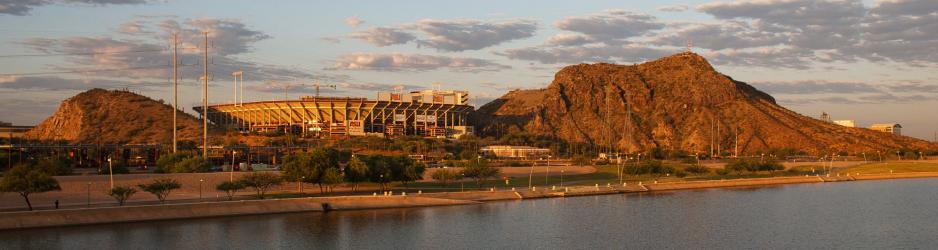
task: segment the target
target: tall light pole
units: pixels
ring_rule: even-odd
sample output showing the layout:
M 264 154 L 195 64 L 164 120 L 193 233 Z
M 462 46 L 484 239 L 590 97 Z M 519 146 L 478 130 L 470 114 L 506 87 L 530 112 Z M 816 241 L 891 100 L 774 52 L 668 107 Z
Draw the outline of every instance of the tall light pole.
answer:
M 113 175 L 112 160 L 109 156 L 107 160 L 109 164 L 109 177 L 110 187 L 113 191 L 114 186 L 113 179 Z
M 203 105 L 202 109 L 203 115 L 203 159 L 208 160 L 207 150 L 208 152 L 207 138 L 208 134 L 207 130 L 207 122 L 208 112 L 207 108 L 208 104 L 208 45 L 208 32 L 203 32 L 204 37 L 204 41 L 203 70 L 203 79 L 204 83 L 203 88 Z
M 232 163 L 230 169 L 230 182 L 233 182 L 233 176 L 235 164 L 236 154 L 237 152 L 234 150 L 232 150 Z
M 173 51 L 172 55 L 173 75 L 173 135 L 173 143 L 172 148 L 174 155 L 177 151 L 177 123 L 178 101 L 178 93 L 177 89 L 178 83 L 177 55 L 178 41 L 178 35 L 174 31 L 173 36 Z
M 204 179 L 200 179 L 199 186 L 199 200 L 201 203 L 203 195 L 202 194 L 202 190 Z
M 232 73 L 232 76 L 234 76 L 234 87 L 233 85 L 234 91 L 234 106 L 239 106 L 243 104 L 243 71 L 236 71 Z M 239 81 L 240 83 L 240 97 L 242 98 L 239 98 Z

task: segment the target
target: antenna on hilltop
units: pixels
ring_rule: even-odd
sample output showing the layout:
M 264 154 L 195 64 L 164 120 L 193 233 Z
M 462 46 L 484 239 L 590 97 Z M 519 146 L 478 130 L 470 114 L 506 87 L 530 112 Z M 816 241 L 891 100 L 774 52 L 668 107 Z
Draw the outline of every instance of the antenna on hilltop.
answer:
M 686 52 L 694 52 L 692 51 L 693 45 L 693 41 L 692 39 L 688 39 L 687 42 Z

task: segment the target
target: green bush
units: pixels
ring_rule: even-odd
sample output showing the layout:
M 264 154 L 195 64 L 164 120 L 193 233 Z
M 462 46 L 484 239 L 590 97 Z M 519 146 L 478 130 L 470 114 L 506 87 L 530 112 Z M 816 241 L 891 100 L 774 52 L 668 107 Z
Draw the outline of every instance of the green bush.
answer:
M 706 167 L 698 165 L 692 165 L 687 167 L 683 170 L 689 173 L 696 174 L 706 174 L 710 172 L 710 169 Z
M 721 168 L 723 169 L 718 169 L 715 171 L 717 175 L 723 176 L 728 175 L 730 172 L 730 170 L 725 168 Z
M 243 182 L 238 181 L 224 181 L 226 182 L 219 183 L 216 187 L 217 190 L 225 192 L 227 197 L 229 201 L 233 199 L 233 197 L 237 191 L 242 189 L 245 187 Z
M 173 179 L 165 178 L 163 179 L 156 179 L 150 183 L 144 184 L 139 184 L 138 187 L 142 190 L 146 192 L 150 193 L 156 196 L 160 202 L 165 202 L 166 199 L 171 192 L 173 190 L 181 188 L 181 184 L 177 181 Z

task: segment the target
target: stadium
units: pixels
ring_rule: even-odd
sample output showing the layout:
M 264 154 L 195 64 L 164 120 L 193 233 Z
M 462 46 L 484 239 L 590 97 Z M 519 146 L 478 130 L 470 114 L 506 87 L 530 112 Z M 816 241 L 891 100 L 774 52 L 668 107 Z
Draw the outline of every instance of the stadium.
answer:
M 468 92 L 448 90 L 424 90 L 408 92 L 379 92 L 377 100 L 369 100 L 365 98 L 305 96 L 297 100 L 278 100 L 221 104 L 208 106 L 207 119 L 216 125 L 244 132 L 257 132 L 278 131 L 312 137 L 323 137 L 347 135 L 352 136 L 378 136 L 382 137 L 408 135 L 443 138 L 454 138 L 473 133 L 473 129 L 467 122 L 467 116 L 474 108 L 468 104 Z M 196 111 L 201 114 L 201 107 L 195 107 Z

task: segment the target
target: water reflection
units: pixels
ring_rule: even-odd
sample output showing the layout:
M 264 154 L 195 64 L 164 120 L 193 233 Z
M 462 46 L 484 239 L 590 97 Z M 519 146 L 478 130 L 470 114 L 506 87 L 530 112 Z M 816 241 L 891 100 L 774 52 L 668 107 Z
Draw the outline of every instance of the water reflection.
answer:
M 269 215 L 57 228 L 0 232 L 0 249 L 56 249 L 69 248 L 132 249 L 160 248 L 165 249 L 422 249 L 497 249 L 692 248 L 929 248 L 938 244 L 938 198 L 938 179 L 908 180 L 774 186 L 763 188 L 715 189 L 623 195 L 594 196 L 498 202 L 467 206 Z

